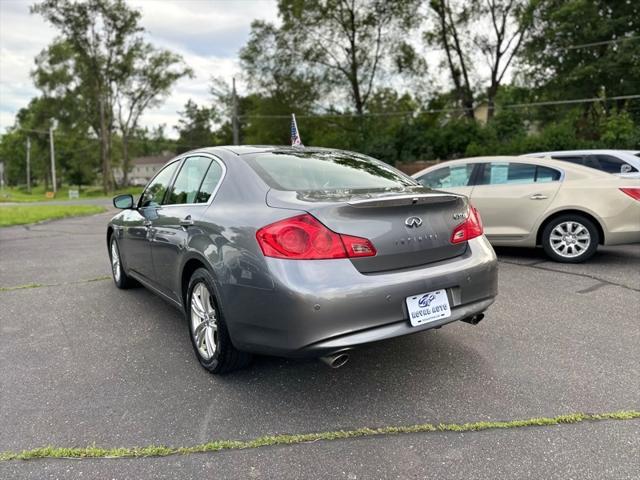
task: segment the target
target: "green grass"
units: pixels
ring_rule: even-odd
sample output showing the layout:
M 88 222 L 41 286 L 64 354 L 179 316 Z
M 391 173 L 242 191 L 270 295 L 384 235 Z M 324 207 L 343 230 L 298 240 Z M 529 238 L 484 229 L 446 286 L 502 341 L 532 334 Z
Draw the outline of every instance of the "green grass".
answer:
M 29 284 L 20 285 L 16 286 L 4 287 L 0 287 L 0 292 L 12 291 L 16 290 L 29 289 L 36 288 L 40 288 L 44 286 L 43 284 L 31 283 Z
M 214 452 L 223 450 L 250 449 L 267 446 L 290 445 L 319 441 L 328 441 L 361 437 L 432 432 L 472 432 L 493 429 L 508 429 L 528 427 L 565 425 L 589 421 L 620 420 L 628 420 L 640 418 L 640 411 L 620 411 L 597 414 L 576 413 L 556 416 L 507 421 L 479 422 L 459 424 L 423 424 L 374 428 L 365 428 L 304 434 L 264 436 L 251 440 L 219 440 L 187 447 L 173 447 L 152 445 L 141 447 L 100 448 L 94 445 L 81 448 L 73 447 L 69 448 L 49 446 L 16 452 L 0 452 L 0 461 L 19 460 L 28 460 L 40 458 L 118 458 L 141 457 L 160 457 L 172 455 L 185 455 L 197 453 Z
M 41 205 L 35 206 L 19 205 L 17 206 L 0 206 L 0 227 L 35 223 L 42 221 L 69 217 L 89 215 L 103 212 L 107 209 L 101 206 L 87 205 Z
M 56 194 L 55 198 L 46 198 L 46 191 L 43 186 L 37 186 L 32 189 L 31 193 L 27 192 L 25 187 L 8 187 L 0 191 L 0 203 L 7 202 L 25 203 L 39 201 L 62 200 L 70 200 L 68 195 L 69 189 L 78 190 L 78 186 L 63 186 Z M 80 199 L 93 198 L 110 198 L 116 195 L 129 193 L 135 196 L 140 195 L 143 187 L 130 187 L 118 189 L 111 194 L 105 194 L 101 187 L 93 186 L 85 186 L 80 189 L 79 196 Z

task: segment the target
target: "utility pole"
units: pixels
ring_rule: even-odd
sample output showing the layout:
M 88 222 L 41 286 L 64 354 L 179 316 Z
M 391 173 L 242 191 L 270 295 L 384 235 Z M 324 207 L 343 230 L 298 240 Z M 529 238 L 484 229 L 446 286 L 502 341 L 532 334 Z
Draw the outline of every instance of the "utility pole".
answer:
M 30 137 L 27 137 L 26 144 L 26 171 L 27 189 L 28 193 L 31 193 L 31 183 L 30 162 L 30 154 L 31 146 Z
M 233 145 L 239 145 L 239 132 L 238 113 L 238 109 L 236 89 L 235 77 L 233 77 L 232 82 L 232 109 L 233 107 L 232 117 Z
M 56 175 L 55 158 L 54 137 L 53 133 L 54 129 L 53 124 L 49 129 L 50 149 L 51 165 L 52 179 L 53 189 L 54 195 L 57 191 Z

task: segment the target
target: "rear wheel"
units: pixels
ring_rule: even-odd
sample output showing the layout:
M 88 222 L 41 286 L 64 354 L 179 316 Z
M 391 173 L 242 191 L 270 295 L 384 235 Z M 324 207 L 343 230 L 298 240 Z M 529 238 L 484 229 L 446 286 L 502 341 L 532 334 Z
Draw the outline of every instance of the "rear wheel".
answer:
M 567 214 L 558 217 L 549 222 L 545 227 L 542 234 L 542 245 L 547 255 L 552 259 L 559 262 L 570 263 L 578 263 L 586 261 L 594 255 L 600 240 L 598 230 L 592 221 L 585 217 L 579 215 Z
M 116 238 L 112 234 L 110 241 L 110 245 L 109 252 L 113 279 L 116 286 L 121 289 L 127 289 L 132 287 L 135 285 L 135 281 L 128 276 L 124 270 L 122 260 Z
M 229 336 L 226 324 L 217 305 L 213 292 L 213 280 L 209 272 L 201 267 L 194 272 L 189 283 L 186 310 L 186 314 L 189 325 L 191 341 L 195 352 L 201 365 L 212 373 L 216 374 L 229 372 L 244 367 L 249 363 L 251 358 L 250 354 L 237 350 L 233 345 Z

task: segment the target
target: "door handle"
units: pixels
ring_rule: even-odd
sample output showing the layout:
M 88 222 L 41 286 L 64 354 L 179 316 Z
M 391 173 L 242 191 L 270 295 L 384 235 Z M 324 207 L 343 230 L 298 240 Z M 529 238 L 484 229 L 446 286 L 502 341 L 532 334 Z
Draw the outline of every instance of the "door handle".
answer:
M 529 197 L 530 199 L 535 200 L 541 200 L 549 198 L 545 195 L 541 194 L 537 193 L 539 194 L 534 194 Z
M 179 224 L 184 227 L 193 226 L 194 224 L 194 222 L 191 216 L 192 215 L 187 215 L 186 217 L 180 220 Z

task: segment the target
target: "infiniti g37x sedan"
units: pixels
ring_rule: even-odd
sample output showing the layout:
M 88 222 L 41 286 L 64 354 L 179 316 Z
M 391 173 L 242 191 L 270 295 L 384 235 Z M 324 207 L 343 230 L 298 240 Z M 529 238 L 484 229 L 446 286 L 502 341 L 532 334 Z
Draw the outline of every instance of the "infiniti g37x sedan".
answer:
M 475 325 L 497 294 L 497 266 L 494 251 L 484 236 L 480 217 L 464 196 L 430 190 L 382 162 L 355 153 L 325 149 L 278 147 L 218 147 L 189 152 L 167 163 L 148 184 L 136 204 L 130 194 L 116 197 L 113 205 L 123 210 L 108 224 L 107 237 L 114 281 L 120 289 L 141 283 L 185 312 L 195 353 L 201 364 L 212 373 L 226 372 L 247 364 L 251 353 L 298 357 L 320 357 L 335 368 L 348 360 L 346 352 L 359 345 L 431 329 L 460 319 Z
M 522 157 L 481 157 L 451 161 L 430 167 L 413 176 L 426 187 L 440 189 L 466 195 L 481 213 L 487 237 L 493 245 L 534 247 L 541 244 L 549 257 L 555 261 L 573 263 L 585 261 L 595 253 L 598 245 L 620 245 L 640 242 L 640 179 L 615 176 L 592 168 L 557 160 Z

